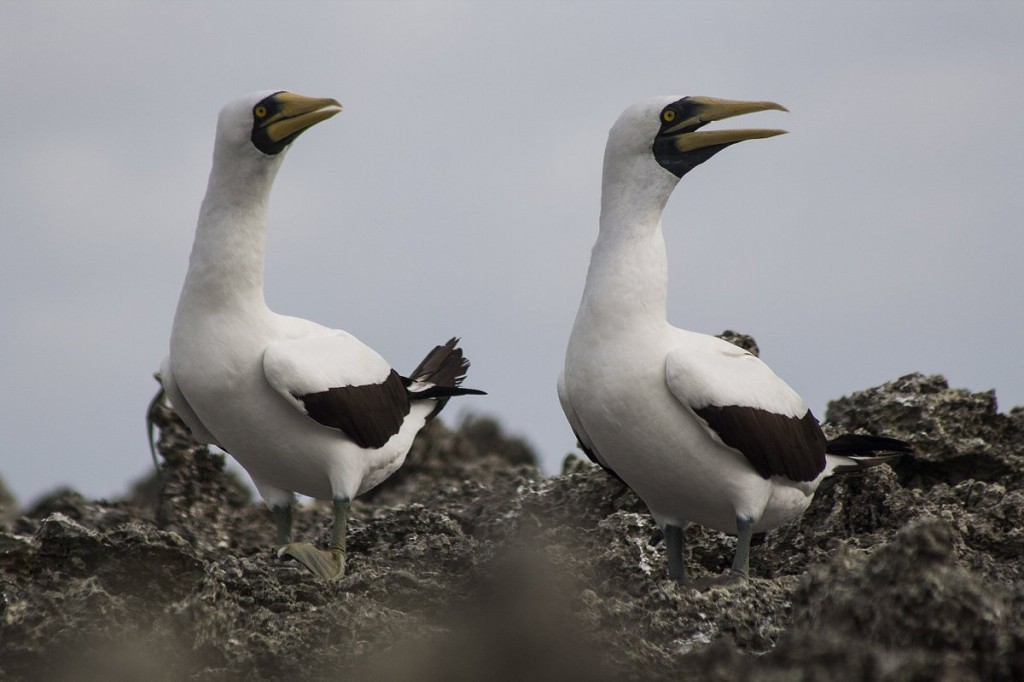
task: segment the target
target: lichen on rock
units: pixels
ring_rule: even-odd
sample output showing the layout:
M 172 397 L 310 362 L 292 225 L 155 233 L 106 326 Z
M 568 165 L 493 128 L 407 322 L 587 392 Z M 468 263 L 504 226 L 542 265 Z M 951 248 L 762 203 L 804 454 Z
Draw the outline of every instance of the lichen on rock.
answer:
M 914 440 L 916 451 L 895 465 L 825 480 L 804 517 L 765 536 L 753 549 L 749 584 L 700 592 L 667 580 L 662 534 L 631 489 L 580 457 L 569 455 L 559 476 L 542 476 L 526 444 L 479 416 L 451 430 L 438 421 L 422 432 L 401 472 L 352 504 L 347 575 L 335 583 L 321 583 L 300 566 L 277 559 L 272 543 L 273 525 L 265 508 L 224 470 L 221 456 L 195 444 L 171 411 L 160 414 L 162 474 L 114 502 L 87 500 L 73 491 L 57 491 L 0 528 L 0 679 L 275 680 L 279 679 L 488 680 L 784 680 L 1024 679 L 1024 413 L 998 413 L 994 394 L 950 389 L 943 378 L 910 375 L 832 402 L 827 415 L 833 427 Z M 693 525 L 685 530 L 687 571 L 698 578 L 728 569 L 734 539 Z M 310 504 L 296 509 L 296 532 L 322 542 L 329 536 L 330 505 Z

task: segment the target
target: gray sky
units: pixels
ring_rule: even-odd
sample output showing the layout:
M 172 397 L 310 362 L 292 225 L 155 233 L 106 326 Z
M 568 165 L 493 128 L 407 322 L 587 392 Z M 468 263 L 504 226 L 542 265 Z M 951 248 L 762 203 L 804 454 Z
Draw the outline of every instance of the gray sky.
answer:
M 730 148 L 682 180 L 664 217 L 670 264 L 670 321 L 708 334 L 731 328 L 755 335 L 765 360 L 823 416 L 826 401 L 913 371 L 945 374 L 954 386 L 997 391 L 1003 409 L 1024 403 L 1024 268 L 1024 39 L 1024 2 L 518 2 L 171 3 L 7 2 L 0 4 L 3 149 L 0 153 L 0 200 L 5 245 L 0 250 L 0 473 L 23 503 L 63 483 L 92 496 L 116 495 L 151 469 L 142 418 L 167 341 L 207 177 L 217 111 L 225 102 L 256 89 L 279 88 L 342 100 L 346 111 L 300 137 L 283 166 L 272 200 L 266 283 L 271 308 L 351 331 L 407 373 L 434 344 L 458 334 L 473 364 L 467 383 L 491 394 L 450 403 L 445 415 L 450 424 L 463 409 L 492 414 L 536 446 L 550 471 L 575 444 L 554 391 L 596 233 L 601 159 L 608 128 L 629 103 L 658 94 L 778 100 L 793 112 L 752 115 L 739 126 L 785 127 L 791 135 Z

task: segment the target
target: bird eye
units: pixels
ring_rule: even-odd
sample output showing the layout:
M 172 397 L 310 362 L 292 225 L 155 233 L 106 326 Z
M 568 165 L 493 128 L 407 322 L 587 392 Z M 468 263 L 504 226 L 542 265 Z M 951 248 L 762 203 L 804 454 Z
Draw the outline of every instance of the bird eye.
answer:
M 257 105 L 254 110 L 254 114 L 257 118 L 261 118 L 267 116 L 267 108 L 262 105 Z
M 663 121 L 667 123 L 671 123 L 676 117 L 676 112 L 673 110 L 665 110 L 662 115 Z

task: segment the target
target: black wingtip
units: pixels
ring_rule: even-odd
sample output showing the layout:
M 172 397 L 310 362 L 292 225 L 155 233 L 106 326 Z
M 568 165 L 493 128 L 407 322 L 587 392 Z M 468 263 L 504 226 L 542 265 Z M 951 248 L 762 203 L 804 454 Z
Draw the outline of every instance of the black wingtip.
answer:
M 858 455 L 869 455 L 875 453 L 892 453 L 911 454 L 914 446 L 906 441 L 890 437 L 856 434 L 843 434 L 827 442 L 825 451 L 830 454 L 849 456 Z

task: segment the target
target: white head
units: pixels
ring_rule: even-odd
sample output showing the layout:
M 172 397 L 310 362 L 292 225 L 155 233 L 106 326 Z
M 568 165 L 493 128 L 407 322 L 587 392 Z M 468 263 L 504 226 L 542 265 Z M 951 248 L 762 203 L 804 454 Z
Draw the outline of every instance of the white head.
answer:
M 337 100 L 329 98 L 309 98 L 281 90 L 265 90 L 251 93 L 224 106 L 220 112 L 218 119 L 215 156 L 226 152 L 237 159 L 241 158 L 278 157 L 304 131 L 313 125 L 340 112 L 342 107 Z
M 779 135 L 786 131 L 770 129 L 746 129 L 699 131 L 708 123 L 743 114 L 772 109 L 786 111 L 781 105 L 771 102 L 745 102 L 702 97 L 677 97 L 673 96 L 648 99 L 628 107 L 611 127 L 605 153 L 603 188 L 604 210 L 616 213 L 621 209 L 637 217 L 653 210 L 653 217 L 659 215 L 672 190 L 682 176 L 726 147 L 740 141 Z
M 606 149 L 606 158 L 614 158 L 624 162 L 628 159 L 635 158 L 651 159 L 653 143 L 661 127 L 661 112 L 680 97 L 656 97 L 638 102 L 626 108 L 610 129 Z
M 213 157 L 213 162 L 203 211 L 214 210 L 237 201 L 250 204 L 258 198 L 265 200 L 288 147 L 301 133 L 313 125 L 340 112 L 342 107 L 336 100 L 305 97 L 281 90 L 265 90 L 249 94 L 224 106 L 219 115 Z
M 643 101 L 628 107 L 611 128 L 606 153 L 617 159 L 627 160 L 634 156 L 651 159 L 678 178 L 726 147 L 744 140 L 769 137 L 782 134 L 787 131 L 772 129 L 746 129 L 698 131 L 708 123 L 748 113 L 773 109 L 787 112 L 784 107 L 773 102 L 746 102 L 703 97 L 659 97 Z
M 238 225 L 247 221 L 263 229 L 266 208 L 272 184 L 283 159 L 283 153 L 299 134 L 311 126 L 340 112 L 341 106 L 335 99 L 313 99 L 278 90 L 251 93 L 226 105 L 219 114 L 212 166 L 199 220 L 200 232 L 223 224 Z

